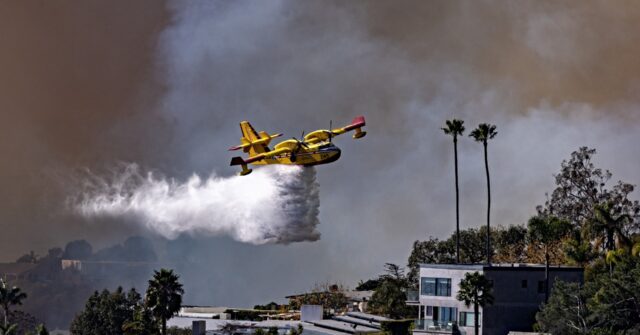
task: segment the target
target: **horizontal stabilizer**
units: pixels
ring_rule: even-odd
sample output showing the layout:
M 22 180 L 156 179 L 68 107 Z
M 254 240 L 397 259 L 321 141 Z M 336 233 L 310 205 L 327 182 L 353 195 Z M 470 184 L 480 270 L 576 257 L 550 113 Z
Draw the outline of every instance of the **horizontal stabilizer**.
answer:
M 247 163 L 240 157 L 236 157 L 238 156 L 231 158 L 230 166 L 241 165 L 246 165 Z

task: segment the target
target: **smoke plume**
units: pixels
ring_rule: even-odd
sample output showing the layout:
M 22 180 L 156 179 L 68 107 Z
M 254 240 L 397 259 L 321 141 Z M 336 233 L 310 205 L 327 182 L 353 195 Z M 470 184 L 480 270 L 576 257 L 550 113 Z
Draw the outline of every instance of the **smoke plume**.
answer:
M 276 243 L 284 244 L 295 242 L 319 240 L 320 235 L 317 230 L 319 207 L 319 191 L 314 168 L 279 166 L 268 166 L 258 169 L 249 176 L 220 177 L 214 174 L 205 179 L 194 174 L 185 182 L 156 176 L 152 173 L 143 174 L 136 164 L 126 166 L 109 180 L 93 175 L 85 179 L 83 193 L 75 198 L 77 211 L 86 217 L 101 216 L 122 217 L 139 224 L 170 239 L 174 239 L 181 234 L 218 236 L 227 235 L 238 241 L 255 244 Z
M 206 177 L 214 169 L 220 177 L 232 174 L 226 149 L 239 141 L 238 121 L 249 120 L 258 129 L 298 137 L 302 131 L 346 124 L 356 115 L 366 115 L 368 135 L 361 142 L 339 137 L 334 142 L 343 150 L 340 161 L 317 168 L 317 178 L 322 184 L 321 240 L 313 243 L 251 245 L 227 237 L 191 239 L 187 236 L 170 241 L 171 246 L 185 251 L 183 259 L 208 261 L 207 271 L 198 271 L 187 284 L 188 303 L 249 306 L 305 289 L 314 281 L 336 280 L 351 283 L 377 275 L 384 261 L 405 264 L 413 240 L 449 236 L 456 226 L 452 139 L 440 130 L 446 119 L 463 118 L 468 132 L 480 122 L 496 123 L 499 134 L 489 145 L 492 194 L 492 224 L 524 223 L 553 188 L 553 175 L 572 151 L 584 145 L 597 148 L 596 165 L 613 171 L 614 178 L 640 185 L 640 79 L 640 1 L 431 1 L 409 0 L 383 1 L 159 1 L 111 2 L 87 0 L 83 1 L 0 1 L 0 70 L 0 157 L 5 158 L 0 166 L 0 255 L 8 262 L 31 248 L 40 253 L 74 239 L 87 239 L 99 249 L 139 232 L 143 225 L 56 215 L 61 210 L 57 200 L 67 198 L 43 172 L 87 167 L 96 172 L 117 161 L 135 162 L 186 182 L 193 173 Z M 484 223 L 487 202 L 482 146 L 465 136 L 459 140 L 460 226 L 477 228 Z M 301 269 L 292 279 L 291 268 Z M 122 217 L 136 218 L 131 210 Z

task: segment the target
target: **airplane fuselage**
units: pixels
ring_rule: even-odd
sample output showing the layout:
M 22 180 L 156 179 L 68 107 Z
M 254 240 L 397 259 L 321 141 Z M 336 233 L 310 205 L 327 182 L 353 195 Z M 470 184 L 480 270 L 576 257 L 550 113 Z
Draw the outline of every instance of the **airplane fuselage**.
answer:
M 250 164 L 259 165 L 277 164 L 292 165 L 312 166 L 316 165 L 325 164 L 337 161 L 340 157 L 341 151 L 338 147 L 328 142 L 316 144 L 307 148 L 302 147 L 297 153 L 292 152 L 288 152 L 258 161 L 253 162 Z

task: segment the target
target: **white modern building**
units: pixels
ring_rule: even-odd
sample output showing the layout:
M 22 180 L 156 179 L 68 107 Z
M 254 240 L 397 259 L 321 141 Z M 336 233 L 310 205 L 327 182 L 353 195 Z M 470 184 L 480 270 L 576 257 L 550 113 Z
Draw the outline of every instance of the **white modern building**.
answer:
M 451 333 L 455 324 L 463 334 L 474 334 L 474 308 L 456 299 L 460 283 L 466 273 L 477 272 L 484 274 L 493 285 L 494 304 L 479 309 L 480 335 L 505 335 L 512 331 L 530 331 L 535 321 L 535 315 L 545 298 L 545 265 L 529 264 L 458 265 L 452 264 L 420 264 L 419 294 L 409 294 L 407 304 L 419 306 L 418 323 L 413 333 Z M 550 286 L 557 280 L 583 282 L 583 269 L 578 267 L 564 267 L 552 266 L 549 272 Z

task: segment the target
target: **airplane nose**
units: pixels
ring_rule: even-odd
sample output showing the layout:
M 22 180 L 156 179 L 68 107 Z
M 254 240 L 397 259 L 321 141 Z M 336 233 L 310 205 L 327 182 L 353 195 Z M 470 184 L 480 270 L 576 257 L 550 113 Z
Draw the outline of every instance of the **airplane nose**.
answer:
M 341 150 L 339 148 L 335 147 L 332 151 L 333 152 L 332 156 L 331 161 L 335 161 L 339 159 L 341 155 Z

